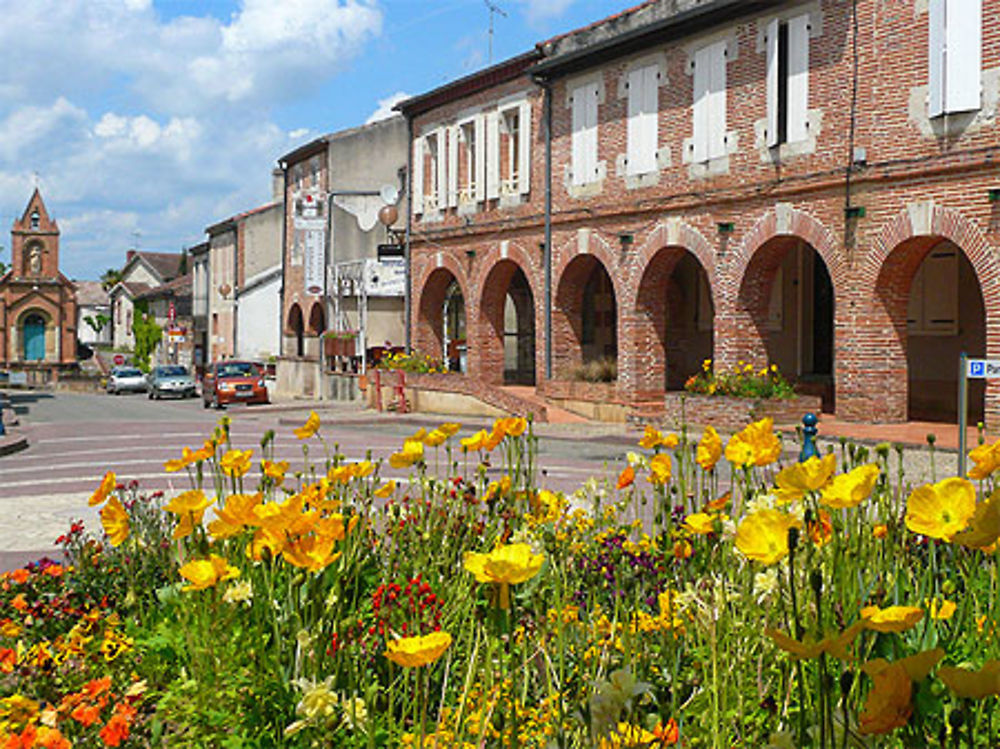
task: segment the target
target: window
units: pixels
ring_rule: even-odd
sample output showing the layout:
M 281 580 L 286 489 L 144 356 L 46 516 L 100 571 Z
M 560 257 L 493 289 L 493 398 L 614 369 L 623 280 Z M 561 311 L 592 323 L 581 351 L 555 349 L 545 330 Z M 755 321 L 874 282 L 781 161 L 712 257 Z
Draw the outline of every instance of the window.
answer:
M 936 117 L 944 114 L 978 110 L 981 105 L 982 24 L 982 0 L 929 0 L 929 117 Z
M 693 137 L 690 146 L 691 160 L 698 163 L 725 156 L 727 151 L 726 127 L 727 123 L 726 74 L 727 41 L 721 40 L 695 51 L 693 63 Z
M 520 115 L 519 109 L 509 109 L 502 114 L 501 145 L 501 194 L 511 195 L 518 193 L 518 176 L 520 160 L 519 155 Z
M 627 77 L 627 101 L 628 113 L 627 136 L 626 171 L 627 175 L 639 175 L 656 171 L 657 167 L 656 159 L 658 144 L 658 101 L 659 69 L 656 64 L 630 70 Z
M 35 209 L 30 216 L 30 228 L 33 230 L 38 230 L 40 227 L 40 216 L 39 212 Z
M 572 114 L 572 156 L 571 160 L 572 184 L 577 186 L 591 183 L 599 180 L 597 125 L 598 115 L 599 85 L 596 81 L 575 87 L 572 92 L 571 98 Z
M 482 201 L 485 197 L 485 165 L 484 160 L 485 132 L 485 120 L 481 115 L 459 125 L 456 131 L 459 139 L 458 162 L 453 166 L 457 169 L 459 181 L 458 190 L 459 190 L 458 201 L 459 205 Z
M 487 152 L 486 177 L 487 199 L 528 194 L 530 187 L 530 147 L 531 113 L 529 101 L 523 101 L 501 107 L 497 111 L 486 115 Z
M 414 141 L 412 189 L 414 202 L 414 212 L 418 214 L 434 212 L 445 206 L 440 191 L 444 183 L 445 173 L 445 165 L 443 157 L 444 137 L 444 130 L 438 129 Z
M 766 138 L 769 148 L 783 143 L 803 141 L 809 139 L 808 120 L 809 38 L 810 30 L 809 15 L 805 14 L 783 21 L 774 18 L 768 25 L 765 38 L 767 50 L 767 119 Z

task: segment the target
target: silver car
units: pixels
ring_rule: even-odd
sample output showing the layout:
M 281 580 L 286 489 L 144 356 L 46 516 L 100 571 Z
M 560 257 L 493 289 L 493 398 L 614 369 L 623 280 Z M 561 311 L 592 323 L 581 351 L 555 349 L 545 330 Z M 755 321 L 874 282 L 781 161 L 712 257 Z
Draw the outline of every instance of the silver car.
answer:
M 147 383 L 145 375 L 137 368 L 133 367 L 122 366 L 113 368 L 108 378 L 106 389 L 108 394 L 113 394 L 117 395 L 126 392 L 144 392 L 147 388 Z
M 195 382 L 192 376 L 184 366 L 176 365 L 165 365 L 155 367 L 148 377 L 147 391 L 149 399 L 158 399 L 165 396 L 176 396 L 181 398 L 196 397 L 196 391 Z

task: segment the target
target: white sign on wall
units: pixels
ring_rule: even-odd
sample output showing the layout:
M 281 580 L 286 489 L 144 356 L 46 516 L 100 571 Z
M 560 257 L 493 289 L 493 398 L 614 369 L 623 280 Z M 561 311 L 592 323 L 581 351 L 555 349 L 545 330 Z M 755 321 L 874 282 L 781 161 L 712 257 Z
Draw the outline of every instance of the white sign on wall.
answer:
M 303 231 L 305 287 L 307 293 L 313 295 L 322 295 L 324 291 L 325 249 L 325 222 L 321 220 L 299 222 Z
M 369 296 L 386 297 L 401 296 L 405 295 L 405 263 L 403 258 L 386 258 L 380 261 L 376 260 L 366 260 L 365 275 L 366 291 Z

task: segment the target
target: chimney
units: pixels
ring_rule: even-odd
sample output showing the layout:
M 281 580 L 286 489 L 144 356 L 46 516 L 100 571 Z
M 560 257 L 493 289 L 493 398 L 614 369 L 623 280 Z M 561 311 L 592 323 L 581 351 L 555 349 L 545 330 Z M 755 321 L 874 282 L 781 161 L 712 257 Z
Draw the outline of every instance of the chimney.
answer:
M 274 168 L 272 171 L 272 200 L 276 202 L 284 202 L 284 177 L 283 170 L 279 168 Z
M 136 250 L 134 249 L 129 249 L 127 252 L 126 258 L 126 262 L 131 261 L 136 254 Z

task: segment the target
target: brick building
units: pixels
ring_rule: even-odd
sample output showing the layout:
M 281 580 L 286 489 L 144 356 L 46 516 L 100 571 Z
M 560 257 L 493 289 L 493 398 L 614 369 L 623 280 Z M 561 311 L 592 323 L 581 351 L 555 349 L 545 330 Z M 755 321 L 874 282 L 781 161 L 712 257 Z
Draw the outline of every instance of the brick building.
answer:
M 994 167 L 1000 148 L 996 119 L 1000 88 L 1000 0 L 857 1 L 655 0 L 539 45 L 532 52 L 403 103 L 412 128 L 411 335 L 414 348 L 454 361 L 453 339 L 466 339 L 468 375 L 486 387 L 535 380 L 541 393 L 556 397 L 579 366 L 602 358 L 617 363 L 617 379 L 609 395 L 624 410 L 660 401 L 711 357 L 718 367 L 775 363 L 803 389 L 824 394 L 826 406 L 848 420 L 955 418 L 958 353 L 1000 357 L 1000 191 Z M 1000 428 L 1000 383 L 993 381 L 971 393 L 970 414 Z
M 42 384 L 57 381 L 60 372 L 77 366 L 76 345 L 77 306 L 75 285 L 59 271 L 59 229 L 54 219 L 50 218 L 39 191 L 35 189 L 22 216 L 14 222 L 11 232 L 11 267 L 0 279 L 0 367 L 24 373 L 29 384 Z

